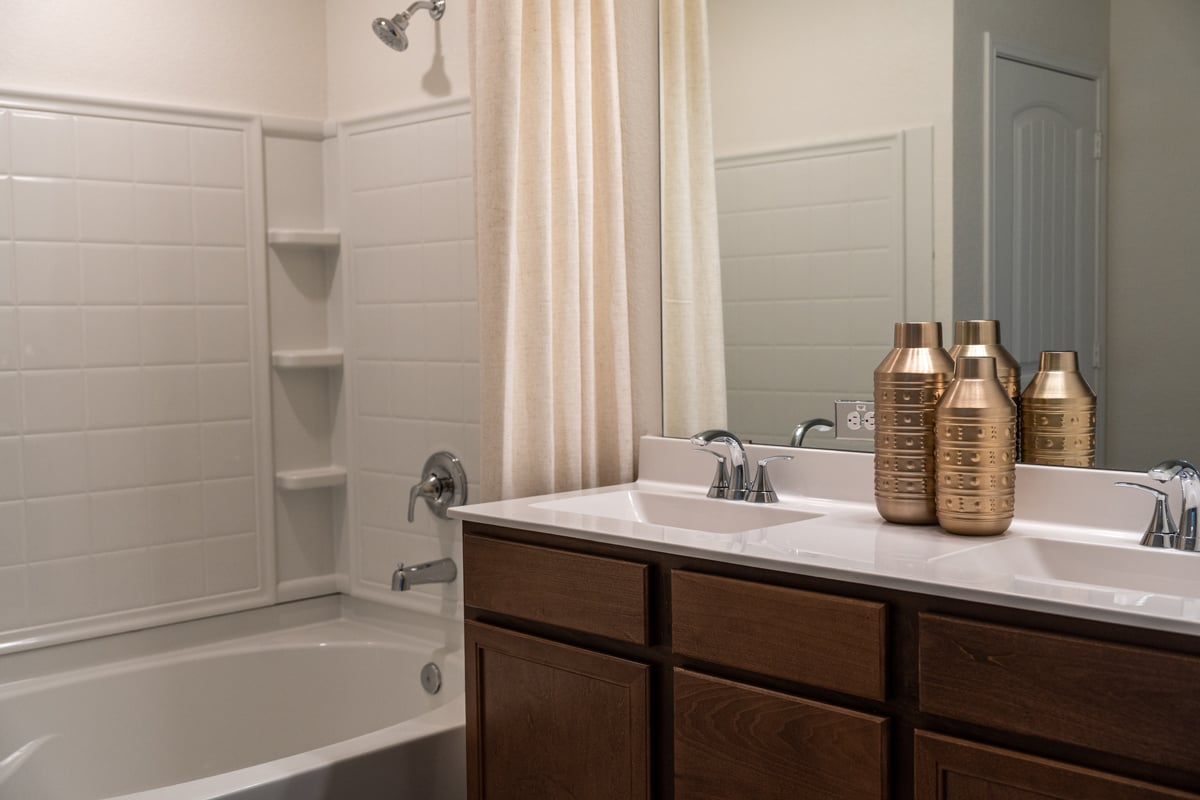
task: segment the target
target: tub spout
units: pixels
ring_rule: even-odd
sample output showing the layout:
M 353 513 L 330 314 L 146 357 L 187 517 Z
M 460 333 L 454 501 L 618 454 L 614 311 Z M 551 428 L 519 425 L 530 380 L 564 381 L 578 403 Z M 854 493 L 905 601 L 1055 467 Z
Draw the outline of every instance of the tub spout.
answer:
M 409 566 L 399 564 L 392 577 L 392 591 L 406 591 L 417 585 L 433 583 L 452 583 L 457 577 L 457 567 L 451 557 Z

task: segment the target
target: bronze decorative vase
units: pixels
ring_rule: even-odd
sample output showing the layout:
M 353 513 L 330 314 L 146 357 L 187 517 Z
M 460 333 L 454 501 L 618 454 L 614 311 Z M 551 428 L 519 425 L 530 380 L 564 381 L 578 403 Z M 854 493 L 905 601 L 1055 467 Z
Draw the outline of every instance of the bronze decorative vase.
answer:
M 1016 406 L 1018 431 L 1021 423 L 1021 365 L 1001 343 L 999 320 L 956 320 L 954 324 L 954 344 L 948 352 L 956 360 L 961 356 L 976 357 L 989 356 L 995 358 L 997 378 Z M 1016 443 L 1018 460 L 1020 460 L 1022 443 L 1019 436 Z
M 874 372 L 875 431 L 875 498 L 878 512 L 886 521 L 907 524 L 932 524 L 936 522 L 934 499 L 934 410 L 953 373 L 953 361 L 942 347 L 940 323 L 936 322 L 895 323 L 893 348 Z
M 936 411 L 936 510 L 938 524 L 947 532 L 965 535 L 995 535 L 1003 533 L 1011 523 L 1015 507 L 1016 407 L 997 377 L 995 358 L 962 356 L 956 361 L 954 377 L 938 404 Z
M 1074 351 L 1042 351 L 1038 370 L 1023 394 L 1022 401 L 1024 412 L 1022 421 L 1023 459 L 1026 463 L 1061 466 L 1095 467 L 1096 423 L 1096 395 L 1078 370 L 1078 354 Z

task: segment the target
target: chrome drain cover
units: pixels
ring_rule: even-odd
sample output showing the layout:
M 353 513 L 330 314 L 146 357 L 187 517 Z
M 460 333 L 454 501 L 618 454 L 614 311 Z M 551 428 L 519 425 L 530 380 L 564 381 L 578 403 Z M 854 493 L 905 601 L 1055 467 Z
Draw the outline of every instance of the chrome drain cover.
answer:
M 423 666 L 420 673 L 420 681 L 422 686 L 426 692 L 432 695 L 438 693 L 442 684 L 442 678 L 440 668 L 435 664 L 431 662 Z

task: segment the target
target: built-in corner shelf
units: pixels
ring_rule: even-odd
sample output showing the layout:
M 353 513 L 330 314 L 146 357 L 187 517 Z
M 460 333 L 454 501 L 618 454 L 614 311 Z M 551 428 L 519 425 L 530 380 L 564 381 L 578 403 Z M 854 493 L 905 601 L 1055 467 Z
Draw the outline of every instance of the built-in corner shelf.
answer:
M 276 473 L 276 484 L 279 489 L 291 491 L 296 491 L 332 487 L 344 486 L 347 479 L 347 472 L 344 467 L 335 465 L 306 469 L 283 471 Z
M 332 347 L 325 348 L 276 350 L 272 352 L 272 365 L 277 369 L 284 370 L 293 369 L 332 368 L 343 366 L 344 354 L 342 348 Z
M 268 231 L 268 243 L 274 247 L 290 247 L 337 248 L 340 243 L 340 231 L 332 229 L 295 229 L 273 228 Z

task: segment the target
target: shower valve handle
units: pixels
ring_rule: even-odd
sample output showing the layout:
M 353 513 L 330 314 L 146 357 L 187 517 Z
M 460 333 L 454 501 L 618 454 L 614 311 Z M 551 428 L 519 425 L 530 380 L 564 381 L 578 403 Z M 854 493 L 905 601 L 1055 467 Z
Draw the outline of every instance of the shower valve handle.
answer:
M 433 454 L 426 461 L 422 470 L 423 479 L 411 487 L 407 518 L 409 523 L 415 522 L 415 508 L 417 499 L 423 497 L 435 516 L 444 519 L 448 518 L 447 510 L 452 507 L 464 504 L 467 498 L 467 481 L 465 472 L 458 458 L 449 452 L 442 451 Z

